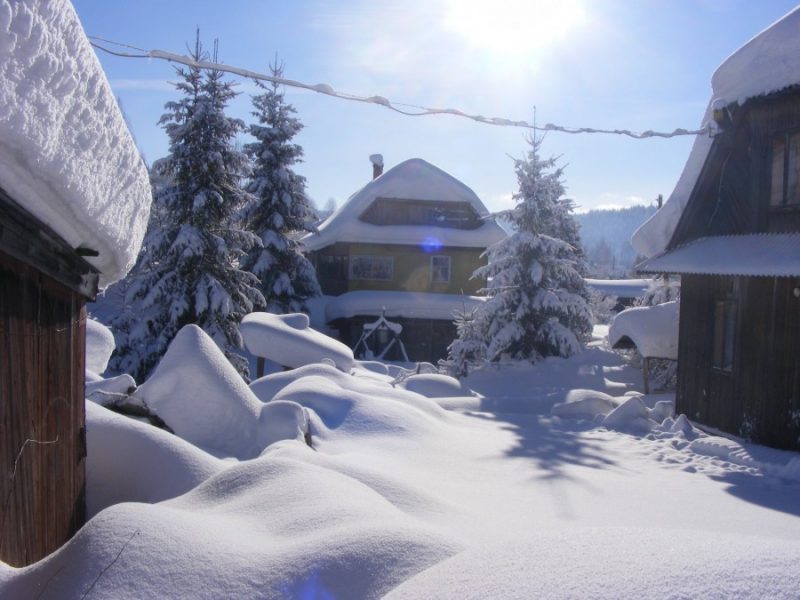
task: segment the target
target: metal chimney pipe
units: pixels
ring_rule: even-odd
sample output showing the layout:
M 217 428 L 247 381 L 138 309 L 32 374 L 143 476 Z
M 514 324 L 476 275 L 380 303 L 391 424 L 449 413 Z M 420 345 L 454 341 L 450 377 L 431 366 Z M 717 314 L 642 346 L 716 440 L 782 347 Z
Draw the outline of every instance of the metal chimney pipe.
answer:
M 373 166 L 373 180 L 380 176 L 383 172 L 384 167 L 383 156 L 380 154 L 373 154 L 368 157 Z

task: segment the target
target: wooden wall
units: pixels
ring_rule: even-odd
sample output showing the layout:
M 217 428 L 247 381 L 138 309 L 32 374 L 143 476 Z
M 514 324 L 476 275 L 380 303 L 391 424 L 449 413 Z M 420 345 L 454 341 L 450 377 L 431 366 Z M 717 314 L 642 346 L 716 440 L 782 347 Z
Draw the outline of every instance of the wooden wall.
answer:
M 719 276 L 684 275 L 682 279 L 679 350 L 679 365 L 676 410 L 703 424 L 768 445 L 788 449 L 800 450 L 800 299 L 794 289 L 800 290 L 800 280 L 793 278 L 739 277 L 736 296 L 737 315 L 733 369 L 729 372 L 713 368 L 714 304 L 730 286 L 732 278 Z
M 23 566 L 42 558 L 59 547 L 82 525 L 85 519 L 85 443 L 84 416 L 85 310 L 83 297 L 31 267 L 0 251 L 0 464 L 3 470 L 0 484 L 0 559 L 13 566 Z

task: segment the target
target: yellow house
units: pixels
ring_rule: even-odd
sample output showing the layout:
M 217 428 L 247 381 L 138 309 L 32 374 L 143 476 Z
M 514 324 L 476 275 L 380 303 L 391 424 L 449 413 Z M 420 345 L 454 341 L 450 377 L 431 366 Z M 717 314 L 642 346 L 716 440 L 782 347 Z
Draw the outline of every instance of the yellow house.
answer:
M 487 247 L 505 237 L 505 232 L 490 216 L 484 204 L 469 187 L 435 166 L 419 158 L 408 159 L 384 173 L 381 155 L 372 155 L 373 179 L 354 194 L 320 226 L 317 232 L 307 235 L 303 241 L 315 266 L 323 294 L 337 297 L 327 303 L 326 316 L 330 328 L 337 330 L 342 341 L 353 346 L 360 336 L 364 324 L 383 314 L 404 326 L 402 336 L 411 359 L 435 361 L 443 357 L 455 334 L 453 312 L 481 301 L 473 296 L 485 283 L 471 278 L 473 271 L 486 262 L 481 256 Z

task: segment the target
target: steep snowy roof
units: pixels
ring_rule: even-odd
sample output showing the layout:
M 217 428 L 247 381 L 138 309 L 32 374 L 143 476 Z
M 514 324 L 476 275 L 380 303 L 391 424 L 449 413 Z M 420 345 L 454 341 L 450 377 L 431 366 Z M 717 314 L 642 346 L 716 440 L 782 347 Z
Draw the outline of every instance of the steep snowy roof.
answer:
M 99 257 L 87 259 L 101 271 L 100 285 L 104 286 L 124 276 L 136 258 L 148 219 L 151 193 L 147 172 L 124 121 L 109 85 L 71 4 L 65 0 L 43 2 L 36 0 L 0 0 L 0 186 L 20 205 L 52 228 L 73 247 L 83 246 L 99 251 Z
M 340 242 L 380 243 L 391 244 L 414 244 L 433 239 L 444 246 L 485 248 L 506 236 L 501 227 L 488 217 L 489 213 L 479 198 L 469 187 L 437 167 L 419 158 L 412 158 L 401 163 L 370 182 L 354 194 L 325 221 L 319 227 L 318 232 L 305 236 L 302 241 L 308 249 L 315 250 Z M 408 225 L 375 225 L 361 221 L 359 217 L 378 197 L 389 201 L 420 200 L 469 203 L 481 217 L 488 218 L 478 228 L 469 230 L 430 226 Z
M 700 238 L 664 254 L 647 260 L 636 268 L 642 272 L 665 273 L 784 277 L 800 276 L 800 234 L 755 234 L 709 237 Z
M 751 98 L 765 95 L 800 83 L 800 6 L 752 39 L 726 59 L 712 76 L 712 96 L 702 121 L 703 126 L 711 121 L 713 110 L 734 103 L 742 104 Z M 632 237 L 632 244 L 637 252 L 646 256 L 652 256 L 664 251 L 670 240 L 711 149 L 713 138 L 701 134 L 696 139 L 686 164 L 675 188 L 665 205 L 637 230 Z

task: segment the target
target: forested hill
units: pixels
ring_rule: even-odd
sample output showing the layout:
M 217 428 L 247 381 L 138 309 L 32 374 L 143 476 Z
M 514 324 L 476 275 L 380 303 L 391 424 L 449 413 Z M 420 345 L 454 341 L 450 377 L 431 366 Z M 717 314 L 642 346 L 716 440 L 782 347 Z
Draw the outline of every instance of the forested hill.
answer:
M 574 215 L 581 228 L 582 242 L 592 271 L 591 275 L 598 277 L 621 277 L 627 275 L 636 258 L 636 254 L 630 243 L 631 234 L 656 211 L 656 206 L 634 206 L 629 208 L 608 210 L 595 210 Z

